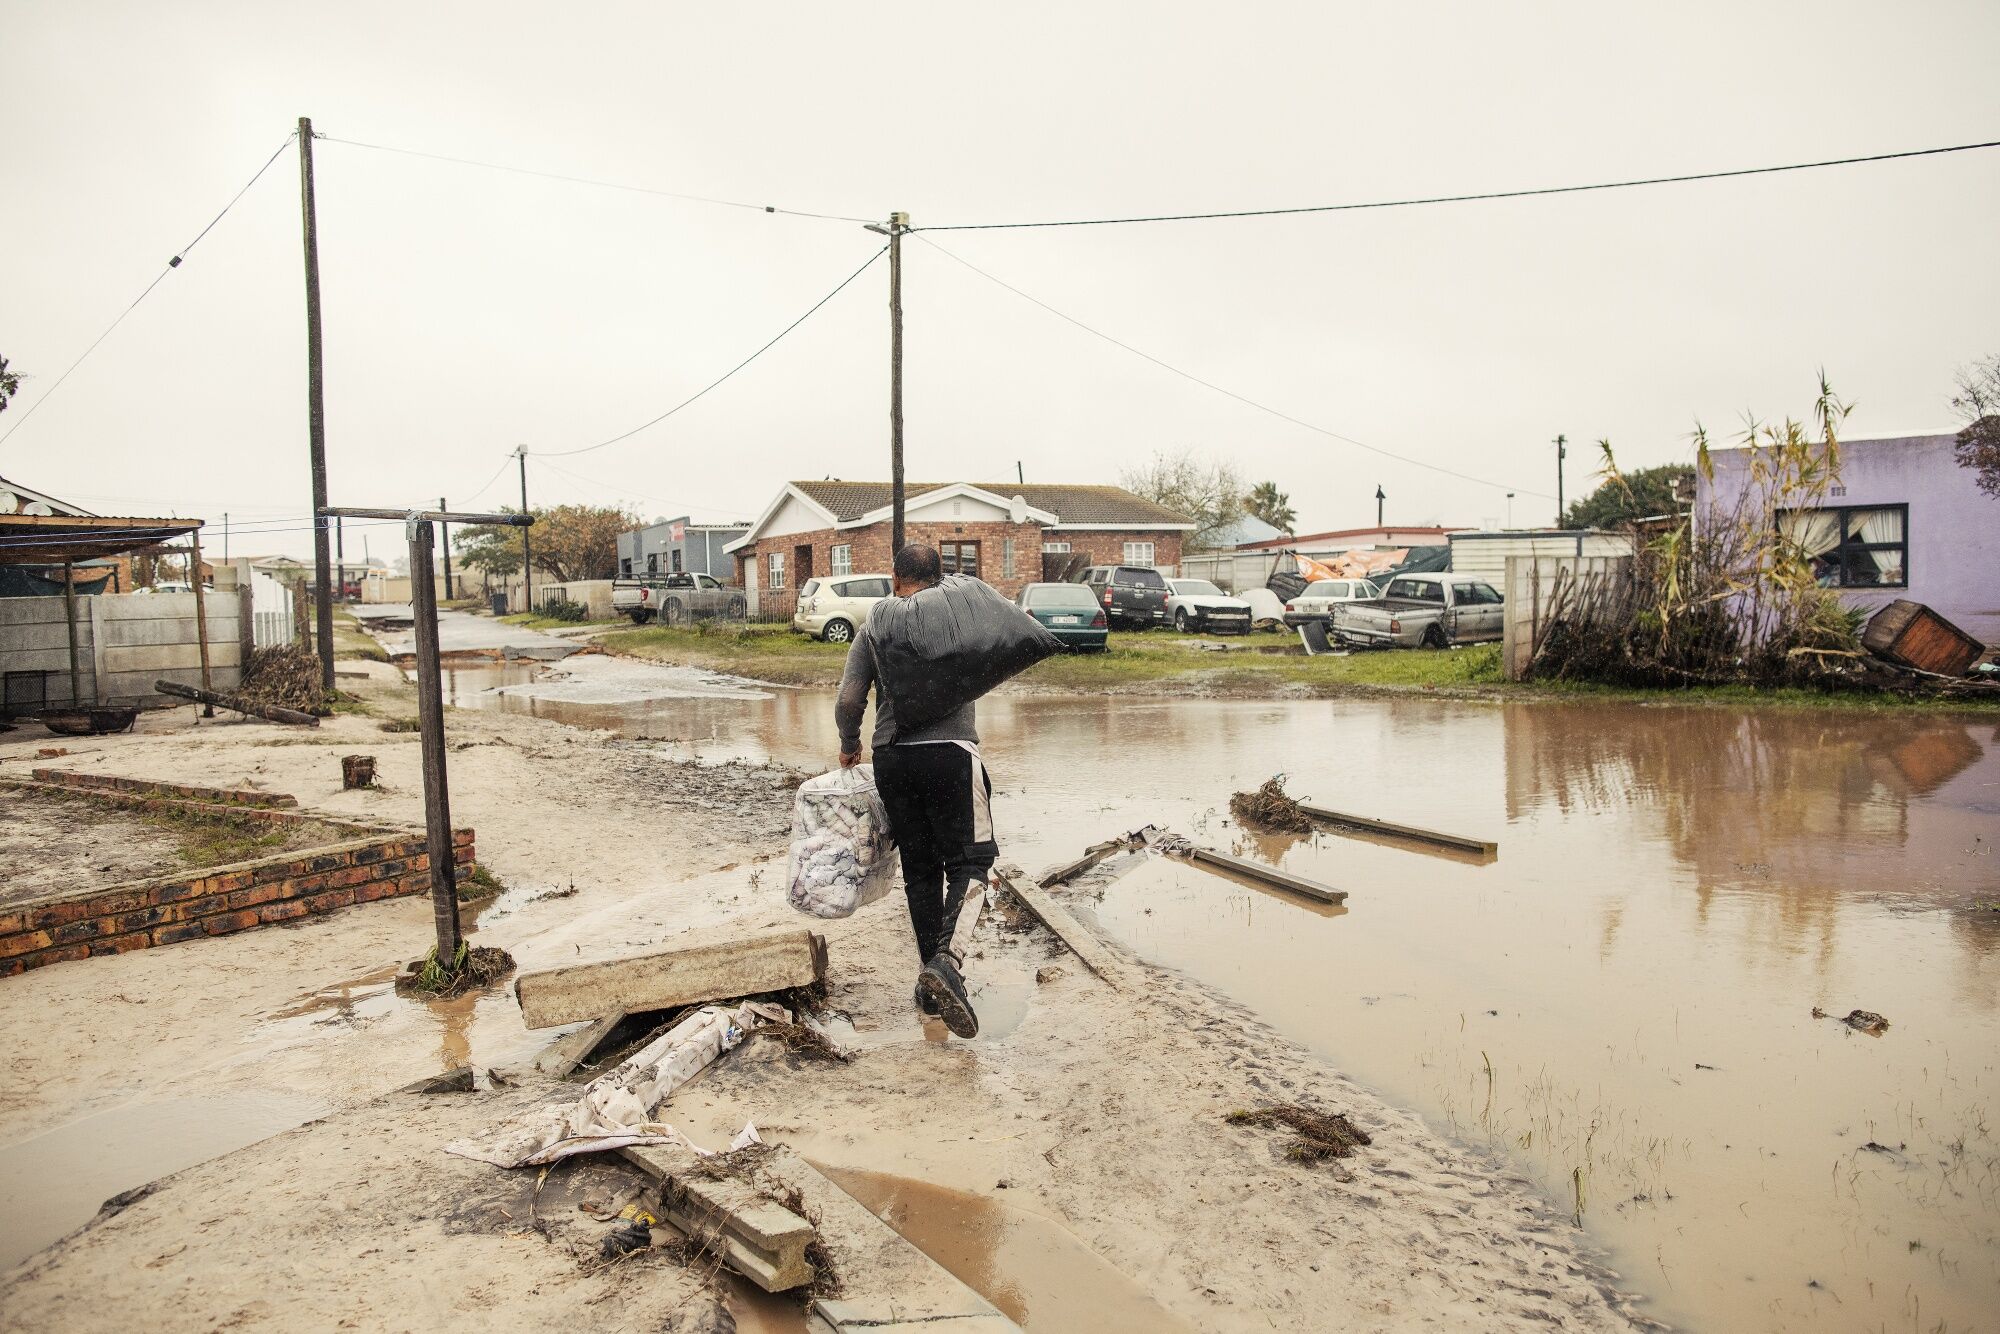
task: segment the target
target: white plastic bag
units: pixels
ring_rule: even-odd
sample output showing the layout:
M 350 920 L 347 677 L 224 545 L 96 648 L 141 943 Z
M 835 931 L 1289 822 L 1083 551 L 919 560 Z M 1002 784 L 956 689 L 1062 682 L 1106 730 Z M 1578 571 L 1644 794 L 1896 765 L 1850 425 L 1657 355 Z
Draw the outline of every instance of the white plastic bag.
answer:
M 845 917 L 888 892 L 894 875 L 894 843 L 870 765 L 862 764 L 809 778 L 797 789 L 788 874 L 788 902 L 798 910 L 822 918 Z

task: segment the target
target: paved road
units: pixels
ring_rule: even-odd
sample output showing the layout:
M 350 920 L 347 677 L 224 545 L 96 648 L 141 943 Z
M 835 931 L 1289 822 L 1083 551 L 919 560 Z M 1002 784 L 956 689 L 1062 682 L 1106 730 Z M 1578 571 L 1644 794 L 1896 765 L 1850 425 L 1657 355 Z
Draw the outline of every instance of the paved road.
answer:
M 447 652 L 462 651 L 500 650 L 510 655 L 555 660 L 576 652 L 579 647 L 575 641 L 537 630 L 505 623 L 489 616 L 478 616 L 455 610 L 441 610 L 438 619 L 440 649 Z M 405 630 L 378 636 L 391 655 L 414 654 L 414 631 Z M 378 614 L 408 619 L 412 613 L 408 605 L 376 604 L 372 609 Z

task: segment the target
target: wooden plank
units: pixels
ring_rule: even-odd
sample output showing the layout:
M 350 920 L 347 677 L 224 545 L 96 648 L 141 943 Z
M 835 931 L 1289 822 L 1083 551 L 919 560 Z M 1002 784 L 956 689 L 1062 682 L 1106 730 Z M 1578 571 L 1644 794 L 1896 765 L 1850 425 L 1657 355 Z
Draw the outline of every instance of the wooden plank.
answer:
M 1301 803 L 1300 809 L 1313 818 L 1337 825 L 1343 825 L 1380 834 L 1426 842 L 1487 854 L 1497 854 L 1498 843 L 1415 828 Z
M 1337 905 L 1345 902 L 1347 893 L 1289 873 L 1263 863 L 1240 858 L 1204 847 L 1194 846 L 1192 856 L 1196 861 L 1222 867 L 1238 874 L 1256 879 L 1326 904 Z
M 666 1218 L 710 1253 L 718 1256 L 766 1292 L 781 1292 L 807 1285 L 815 1275 L 805 1253 L 815 1236 L 815 1226 L 741 1180 L 712 1174 L 714 1161 L 684 1146 L 664 1142 L 658 1145 L 630 1145 L 617 1152 L 660 1182 L 662 1208 Z
M 1082 857 L 1047 872 L 1037 882 L 1043 888 L 1050 888 L 1073 879 L 1115 854 L 1124 851 L 1129 851 L 1141 845 L 1142 841 L 1138 835 L 1129 834 L 1091 846 Z
M 1087 968 L 1116 990 L 1122 987 L 1122 971 L 1116 961 L 1093 935 L 1045 890 L 1022 879 L 1010 878 L 1005 882 L 1042 924 L 1060 939 Z
M 737 931 L 691 933 L 648 953 L 526 974 L 516 980 L 515 991 L 526 1027 L 539 1028 L 594 1019 L 616 1010 L 638 1012 L 771 992 L 808 985 L 824 977 L 827 957 L 825 938 L 803 928 L 787 928 L 747 934 Z

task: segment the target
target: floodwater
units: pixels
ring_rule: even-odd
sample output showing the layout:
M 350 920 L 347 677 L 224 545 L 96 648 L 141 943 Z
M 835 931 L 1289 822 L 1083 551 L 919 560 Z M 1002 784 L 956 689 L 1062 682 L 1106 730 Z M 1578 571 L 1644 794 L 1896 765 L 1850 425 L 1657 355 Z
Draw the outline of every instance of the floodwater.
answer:
M 1036 871 L 1111 835 L 1153 822 L 1349 891 L 1341 912 L 1198 868 L 1150 859 L 1096 877 L 1072 898 L 1103 930 L 1148 960 L 1183 971 L 1237 999 L 1339 1068 L 1533 1179 L 1559 1209 L 1575 1213 L 1655 1319 L 1692 1328 L 1977 1330 L 2000 1326 L 2000 1133 L 1989 1112 L 2000 1089 L 2000 728 L 1989 719 L 1598 704 L 1353 700 L 1293 702 L 1018 697 L 980 706 L 1004 857 Z M 837 747 L 826 692 L 774 690 L 767 699 L 673 698 L 605 705 L 492 692 L 532 668 L 455 672 L 454 700 L 653 738 L 688 757 L 830 765 Z M 1492 862 L 1377 837 L 1249 838 L 1227 821 L 1227 797 L 1276 773 L 1318 805 L 1498 841 Z M 1891 1021 L 1880 1037 L 1854 1031 L 1831 1016 L 1869 1009 Z

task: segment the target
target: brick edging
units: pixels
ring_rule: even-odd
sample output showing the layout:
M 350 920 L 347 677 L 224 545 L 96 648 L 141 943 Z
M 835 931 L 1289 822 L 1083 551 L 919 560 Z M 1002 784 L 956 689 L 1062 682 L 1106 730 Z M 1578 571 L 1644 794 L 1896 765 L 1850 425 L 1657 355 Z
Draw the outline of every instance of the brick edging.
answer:
M 101 789 L 219 804 L 271 808 L 292 808 L 298 805 L 297 798 L 289 794 L 243 789 L 222 788 L 130 778 L 116 775 L 40 768 L 31 771 L 35 782 L 75 788 Z

